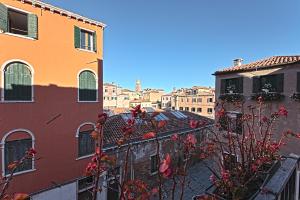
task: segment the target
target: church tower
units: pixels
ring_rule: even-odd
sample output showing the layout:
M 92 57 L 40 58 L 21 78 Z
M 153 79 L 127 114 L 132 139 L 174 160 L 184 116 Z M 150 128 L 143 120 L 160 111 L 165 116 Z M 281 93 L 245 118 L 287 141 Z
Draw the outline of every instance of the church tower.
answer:
M 137 80 L 136 82 L 135 91 L 137 92 L 141 92 L 142 91 L 141 84 L 140 80 Z

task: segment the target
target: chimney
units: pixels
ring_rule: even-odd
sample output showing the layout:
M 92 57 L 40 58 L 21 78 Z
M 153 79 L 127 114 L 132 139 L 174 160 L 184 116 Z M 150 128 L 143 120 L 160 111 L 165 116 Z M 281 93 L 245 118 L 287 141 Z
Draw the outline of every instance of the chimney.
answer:
M 242 58 L 238 58 L 233 60 L 234 64 L 234 66 L 241 66 L 242 64 L 243 59 Z

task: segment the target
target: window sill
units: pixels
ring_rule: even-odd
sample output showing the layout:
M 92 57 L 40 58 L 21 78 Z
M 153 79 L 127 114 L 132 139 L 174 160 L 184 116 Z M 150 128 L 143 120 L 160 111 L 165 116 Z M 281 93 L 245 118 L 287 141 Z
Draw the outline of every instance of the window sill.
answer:
M 77 50 L 91 53 L 95 53 L 96 55 L 97 52 L 92 50 L 88 50 L 80 48 L 76 48 Z
M 19 100 L 21 101 L 11 100 L 12 101 L 7 100 L 4 100 L 0 101 L 0 103 L 9 103 L 7 104 L 12 103 L 33 103 L 36 101 L 31 100 L 33 101 L 23 101 Z
M 26 36 L 17 34 L 6 32 L 2 32 L 1 34 L 12 36 L 25 39 L 32 40 L 34 41 L 38 39 L 36 39 Z
M 31 170 L 27 170 L 14 173 L 13 176 L 21 175 L 27 173 L 33 172 L 37 170 L 35 169 L 29 169 Z M 9 177 L 10 175 L 11 174 L 8 174 L 4 175 L 4 177 Z
M 77 103 L 99 103 L 99 101 L 77 101 Z
M 94 153 L 92 154 L 88 154 L 90 155 L 83 156 L 76 158 L 76 160 L 80 160 L 88 158 L 94 156 L 92 155 L 96 155 Z
M 151 177 L 152 176 L 159 174 L 158 173 L 158 171 L 152 173 L 150 172 Z

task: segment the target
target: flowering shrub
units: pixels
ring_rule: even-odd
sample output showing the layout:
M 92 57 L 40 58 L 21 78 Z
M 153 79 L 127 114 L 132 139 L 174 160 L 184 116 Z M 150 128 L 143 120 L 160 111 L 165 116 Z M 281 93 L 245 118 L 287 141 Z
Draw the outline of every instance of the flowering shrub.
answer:
M 230 102 L 242 101 L 244 100 L 244 96 L 242 94 L 238 93 L 225 93 L 227 94 L 223 94 L 219 96 L 219 99 L 223 101 Z
M 264 101 L 278 101 L 283 99 L 284 97 L 285 96 L 277 92 L 260 92 L 262 93 L 257 93 L 253 94 L 251 98 L 253 99 L 251 100 L 258 100 L 258 98 L 260 98 Z
M 26 151 L 24 156 L 19 160 L 17 160 L 13 162 L 8 165 L 8 170 L 9 168 L 10 174 L 7 176 L 2 178 L 0 182 L 1 189 L 0 190 L 0 199 L 7 200 L 25 200 L 29 199 L 29 195 L 24 193 L 8 194 L 7 191 L 12 180 L 13 180 L 13 176 L 16 171 L 18 167 L 22 166 L 26 161 L 26 160 L 30 160 L 34 159 L 34 155 L 37 153 L 35 149 L 31 148 Z
M 231 118 L 225 117 L 226 113 L 226 106 L 224 102 L 218 105 L 218 110 L 216 114 L 217 118 L 216 128 L 220 127 L 220 119 L 224 120 L 221 123 L 226 123 L 227 125 L 222 135 L 216 132 L 212 132 L 213 136 L 201 149 L 200 158 L 204 159 L 210 157 L 216 159 L 218 170 L 211 169 L 212 173 L 210 180 L 216 189 L 215 193 L 226 199 L 247 199 L 258 191 L 266 176 L 265 172 L 273 166 L 281 157 L 279 153 L 281 148 L 290 137 L 299 138 L 300 134 L 295 133 L 290 130 L 286 130 L 279 136 L 274 134 L 274 127 L 280 119 L 284 119 L 288 116 L 288 112 L 282 105 L 277 111 L 267 116 L 264 106 L 263 97 L 258 98 L 257 106 L 248 106 L 246 108 L 242 105 L 238 108 L 243 111 L 240 119 L 233 120 L 241 120 L 234 123 L 242 124 L 242 130 L 241 134 L 237 134 L 233 131 L 236 129 L 232 126 Z

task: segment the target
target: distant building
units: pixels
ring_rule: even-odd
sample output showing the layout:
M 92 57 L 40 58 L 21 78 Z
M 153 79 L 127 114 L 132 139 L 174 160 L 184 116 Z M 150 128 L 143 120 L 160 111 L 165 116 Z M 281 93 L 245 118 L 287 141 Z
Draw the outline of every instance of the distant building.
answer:
M 214 118 L 215 93 L 213 88 L 207 87 L 193 86 L 195 87 L 189 88 L 181 88 L 174 92 L 172 92 L 171 107 L 172 110 L 188 111 L 191 112 L 207 117 Z
M 103 106 L 105 109 L 109 108 L 113 108 L 117 107 L 118 99 L 118 95 L 121 94 L 121 87 L 120 87 L 114 83 L 104 83 L 103 86 Z
M 161 109 L 171 109 L 172 105 L 171 106 L 172 93 L 167 94 L 163 95 L 162 94 L 161 101 Z
M 134 100 L 130 101 L 130 107 L 136 107 L 137 105 L 141 105 L 142 108 L 148 107 L 152 107 L 152 102 L 147 100 L 137 99 L 139 100 Z

